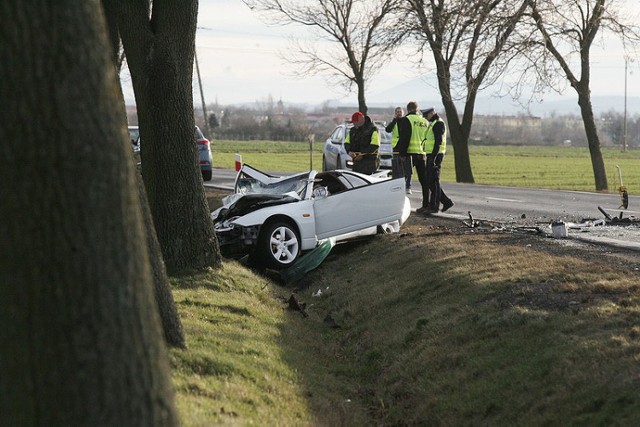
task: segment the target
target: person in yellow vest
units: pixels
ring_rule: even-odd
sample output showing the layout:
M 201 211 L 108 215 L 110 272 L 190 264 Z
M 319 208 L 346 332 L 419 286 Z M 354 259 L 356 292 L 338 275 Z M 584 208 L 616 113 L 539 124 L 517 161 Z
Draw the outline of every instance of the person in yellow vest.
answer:
M 398 121 L 399 138 L 395 148 L 404 163 L 410 161 L 415 168 L 418 179 L 421 185 L 423 195 L 422 206 L 415 211 L 421 213 L 428 209 L 428 186 L 426 170 L 426 156 L 421 142 L 425 139 L 428 126 L 428 121 L 418 112 L 418 104 L 414 101 L 410 101 L 407 105 L 407 115 Z
M 353 160 L 353 171 L 369 175 L 375 172 L 379 166 L 379 140 L 378 129 L 369 117 L 358 111 L 352 115 L 351 123 L 353 123 L 353 127 L 349 131 L 345 139 L 345 149 Z
M 429 209 L 423 213 L 437 213 L 442 203 L 442 212 L 448 211 L 455 203 L 446 195 L 441 186 L 440 179 L 440 173 L 441 167 L 446 151 L 447 136 L 445 123 L 436 112 L 434 107 L 430 107 L 423 113 L 429 124 L 424 142 L 424 149 L 426 153 L 426 159 L 427 179 L 429 190 Z
M 405 184 L 406 194 L 411 194 L 412 166 L 411 159 L 408 155 L 405 162 L 397 153 L 396 147 L 399 139 L 398 121 L 404 117 L 404 111 L 402 107 L 395 107 L 394 116 L 390 123 L 385 127 L 385 131 L 392 134 L 392 147 L 394 153 L 392 159 L 392 178 L 396 178 L 405 177 Z

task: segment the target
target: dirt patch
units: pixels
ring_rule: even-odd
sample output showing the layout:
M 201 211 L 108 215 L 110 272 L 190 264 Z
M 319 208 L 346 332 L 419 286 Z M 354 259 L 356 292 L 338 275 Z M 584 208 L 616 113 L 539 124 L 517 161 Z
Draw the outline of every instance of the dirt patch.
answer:
M 505 253 L 513 253 L 523 248 L 535 248 L 536 254 L 545 254 L 558 261 L 558 272 L 556 276 L 533 282 L 525 281 L 514 283 L 508 290 L 493 297 L 484 303 L 497 305 L 503 308 L 517 306 L 533 310 L 578 311 L 586 307 L 604 300 L 624 306 L 640 290 L 640 286 L 633 286 L 621 289 L 611 289 L 606 286 L 591 286 L 588 282 L 581 286 L 574 286 L 563 278 L 574 280 L 582 274 L 586 277 L 602 276 L 604 284 L 612 274 L 624 277 L 640 277 L 640 252 L 570 239 L 556 239 L 543 230 L 537 231 L 535 227 L 507 226 L 490 223 L 481 223 L 472 228 L 468 226 L 469 222 L 437 215 L 423 216 L 412 214 L 400 231 L 407 239 L 407 244 L 426 238 L 434 239 L 468 235 L 473 244 L 468 251 L 482 251 L 484 246 L 500 245 Z M 573 271 L 574 265 L 580 265 L 581 271 Z
M 561 256 L 568 255 L 591 261 L 600 261 L 606 259 L 619 264 L 621 268 L 633 271 L 640 269 L 640 252 L 612 247 L 608 245 L 587 242 L 571 239 L 554 239 L 549 232 L 542 227 L 538 227 L 525 224 L 514 224 L 506 225 L 495 222 L 488 222 L 478 221 L 475 227 L 469 227 L 470 220 L 461 220 L 439 215 L 423 216 L 413 213 L 402 227 L 401 233 L 423 233 L 426 229 L 430 235 L 444 234 L 473 235 L 503 235 L 502 243 L 506 245 L 521 246 L 527 246 L 535 243 L 538 248 L 542 247 L 549 254 Z

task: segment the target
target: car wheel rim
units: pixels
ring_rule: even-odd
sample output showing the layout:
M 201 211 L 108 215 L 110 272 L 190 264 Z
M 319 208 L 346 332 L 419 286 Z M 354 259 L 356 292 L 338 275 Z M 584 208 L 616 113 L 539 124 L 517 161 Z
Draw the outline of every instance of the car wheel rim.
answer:
M 297 256 L 299 248 L 299 243 L 294 231 L 286 227 L 278 227 L 272 232 L 270 239 L 271 254 L 277 261 L 283 264 L 288 264 L 294 261 Z

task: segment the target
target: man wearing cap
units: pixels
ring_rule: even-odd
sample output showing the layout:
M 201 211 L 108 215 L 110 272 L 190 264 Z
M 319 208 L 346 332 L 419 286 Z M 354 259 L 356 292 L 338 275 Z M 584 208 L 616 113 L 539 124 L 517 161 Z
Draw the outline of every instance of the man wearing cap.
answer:
M 415 168 L 421 187 L 423 195 L 422 206 L 415 211 L 421 213 L 428 209 L 428 186 L 426 172 L 426 156 L 421 143 L 425 139 L 428 126 L 428 122 L 418 111 L 418 104 L 414 101 L 410 101 L 407 105 L 407 115 L 398 121 L 399 138 L 395 149 L 404 162 L 411 162 Z
M 369 117 L 358 111 L 353 114 L 351 120 L 353 126 L 349 131 L 345 139 L 345 149 L 353 160 L 353 171 L 371 175 L 378 169 L 379 163 L 378 151 L 379 147 L 379 141 L 378 130 Z
M 446 152 L 446 126 L 444 122 L 435 111 L 435 108 L 431 107 L 424 112 L 424 117 L 428 120 L 429 125 L 424 142 L 424 149 L 427 155 L 426 165 L 427 171 L 427 179 L 429 190 L 429 209 L 423 213 L 438 213 L 441 202 L 443 206 L 442 212 L 446 211 L 454 205 L 453 201 L 446 195 L 442 189 L 440 182 L 440 168 Z

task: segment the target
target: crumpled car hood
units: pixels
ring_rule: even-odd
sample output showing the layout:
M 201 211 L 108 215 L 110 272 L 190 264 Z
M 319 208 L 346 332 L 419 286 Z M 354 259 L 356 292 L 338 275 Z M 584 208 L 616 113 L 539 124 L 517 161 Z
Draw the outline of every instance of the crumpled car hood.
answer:
M 245 194 L 227 207 L 221 208 L 215 221 L 217 223 L 233 217 L 242 216 L 254 211 L 270 206 L 285 204 L 300 201 L 298 198 L 285 194 Z

